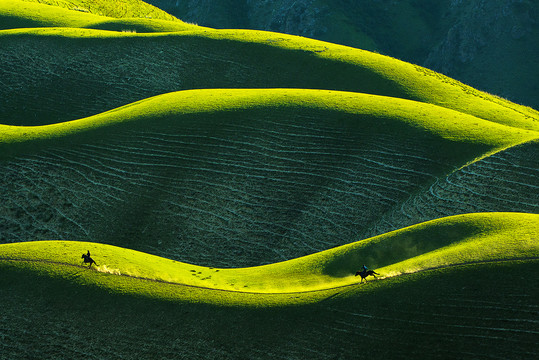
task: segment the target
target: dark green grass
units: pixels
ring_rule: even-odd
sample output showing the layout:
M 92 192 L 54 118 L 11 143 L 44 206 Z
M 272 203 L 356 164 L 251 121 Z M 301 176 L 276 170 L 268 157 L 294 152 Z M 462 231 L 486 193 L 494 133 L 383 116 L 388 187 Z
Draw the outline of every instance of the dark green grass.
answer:
M 47 279 L 3 266 L 0 281 L 0 297 L 2 301 L 2 354 L 8 358 L 68 359 L 86 354 L 102 358 L 164 358 L 236 359 L 240 358 L 261 359 L 275 358 L 304 359 L 306 354 L 313 359 L 342 358 L 350 359 L 425 358 L 512 358 L 531 359 L 537 356 L 537 300 L 539 285 L 534 275 L 539 269 L 537 261 L 460 267 L 405 276 L 393 286 L 378 289 L 376 281 L 361 286 L 362 291 L 352 298 L 333 297 L 319 303 L 300 307 L 282 307 L 266 309 L 223 308 L 199 304 L 176 304 L 129 296 L 120 296 L 89 286 L 73 286 L 63 281 Z

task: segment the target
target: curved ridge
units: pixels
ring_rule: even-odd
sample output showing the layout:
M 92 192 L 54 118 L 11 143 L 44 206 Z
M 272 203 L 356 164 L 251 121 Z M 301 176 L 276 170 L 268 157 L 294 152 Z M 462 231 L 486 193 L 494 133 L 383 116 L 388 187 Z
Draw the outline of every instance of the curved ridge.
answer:
M 367 93 L 414 100 L 446 107 L 490 121 L 520 128 L 538 130 L 539 116 L 535 110 L 507 102 L 445 78 L 440 75 L 398 60 L 365 51 L 299 37 L 259 31 L 235 30 L 204 30 L 151 34 L 131 34 L 84 29 L 63 28 L 49 29 L 35 29 L 11 30 L 0 31 L 0 42 L 6 50 L 1 54 L 11 66 L 0 74 L 6 84 L 19 87 L 19 92 L 8 91 L 1 104 L 7 113 L 1 115 L 13 124 L 44 124 L 86 116 L 161 93 L 198 88 L 289 88 L 326 89 Z M 51 85 L 46 96 L 35 94 L 35 82 Z M 40 103 L 22 104 L 16 95 L 22 91 Z M 126 44 L 127 53 L 113 50 Z M 22 45 L 28 50 L 22 58 L 19 49 Z M 25 57 L 40 59 L 29 64 Z M 62 109 L 56 108 L 56 103 L 63 103 Z M 317 69 L 317 76 L 312 76 L 312 69 Z M 215 72 L 223 74 L 218 78 L 214 77 Z M 66 90 L 72 98 L 66 98 Z M 109 60 L 102 64 L 103 57 Z
M 113 17 L 100 15 L 93 13 L 87 12 L 82 9 L 76 10 L 35 2 L 31 2 L 23 0 L 4 0 L 0 2 L 0 30 L 23 28 L 54 27 L 86 28 L 133 33 L 156 32 L 169 32 L 189 30 L 195 28 L 200 30 L 204 28 L 185 23 L 171 16 L 165 17 L 165 19 L 138 17 Z
M 204 89 L 177 92 L 159 95 L 132 103 L 106 112 L 81 119 L 41 126 L 23 126 L 1 125 L 0 141 L 5 144 L 64 137 L 123 123 L 142 121 L 158 122 L 163 119 L 189 115 L 205 115 L 219 112 L 226 116 L 226 112 L 258 109 L 269 111 L 287 108 L 292 112 L 301 109 L 357 116 L 358 123 L 368 121 L 370 126 L 384 128 L 399 122 L 412 128 L 422 129 L 448 140 L 487 144 L 497 148 L 512 146 L 535 139 L 539 136 L 539 132 L 522 130 L 518 130 L 434 105 L 396 98 L 358 93 L 323 90 L 295 89 Z M 431 120 L 436 115 L 437 121 Z M 371 119 L 378 119 L 374 123 Z M 393 124 L 386 124 L 390 120 Z
M 150 280 L 159 283 L 182 285 L 208 290 L 218 290 L 254 294 L 286 294 L 333 290 L 357 284 L 357 278 L 353 275 L 363 262 L 374 268 L 385 278 L 427 270 L 440 269 L 456 265 L 491 263 L 502 261 L 535 260 L 539 257 L 539 242 L 536 237 L 539 232 L 539 215 L 512 213 L 483 213 L 455 216 L 428 222 L 375 237 L 288 261 L 255 267 L 234 269 L 203 267 L 179 262 L 135 251 L 102 244 L 78 242 L 54 241 L 42 241 L 0 245 L 0 261 L 20 261 L 23 268 L 26 261 L 77 266 L 77 254 L 91 248 L 94 258 L 99 264 L 97 271 L 111 274 L 124 275 L 134 279 Z M 98 286 L 115 287 L 114 281 L 103 283 L 101 278 L 89 272 L 84 275 L 87 281 Z M 145 286 L 135 286 L 130 292 L 135 293 Z M 69 270 L 62 277 L 69 277 Z

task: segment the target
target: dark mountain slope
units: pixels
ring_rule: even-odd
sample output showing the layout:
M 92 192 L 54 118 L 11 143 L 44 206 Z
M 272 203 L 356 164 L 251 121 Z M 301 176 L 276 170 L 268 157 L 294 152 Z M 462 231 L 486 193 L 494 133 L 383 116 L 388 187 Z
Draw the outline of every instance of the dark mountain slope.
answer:
M 283 0 L 273 1 L 253 0 L 231 1 L 204 0 L 200 1 L 148 0 L 153 4 L 184 20 L 215 28 L 247 28 L 274 31 L 304 36 L 379 52 L 407 61 L 425 66 L 480 89 L 538 109 L 539 89 L 538 79 L 539 43 L 539 8 L 537 1 L 491 0 L 453 1 L 409 0 L 401 1 L 341 0 L 337 1 L 317 0 Z

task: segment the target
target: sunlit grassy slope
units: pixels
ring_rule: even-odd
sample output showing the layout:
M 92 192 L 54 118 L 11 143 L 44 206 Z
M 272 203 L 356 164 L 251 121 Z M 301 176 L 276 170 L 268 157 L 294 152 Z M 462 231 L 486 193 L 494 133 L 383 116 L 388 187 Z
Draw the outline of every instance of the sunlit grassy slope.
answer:
M 537 132 L 498 124 L 434 105 L 413 101 L 387 97 L 354 93 L 318 90 L 270 89 L 193 90 L 160 95 L 94 116 L 69 122 L 30 127 L 0 125 L 0 145 L 5 155 L 17 150 L 30 148 L 35 144 L 51 145 L 45 141 L 66 139 L 70 142 L 72 136 L 81 135 L 85 137 L 100 136 L 111 128 L 122 126 L 122 130 L 151 126 L 181 128 L 187 119 L 198 118 L 199 123 L 206 125 L 208 115 L 217 115 L 218 121 L 235 121 L 234 113 L 267 112 L 278 109 L 291 118 L 310 111 L 324 112 L 328 123 L 345 124 L 355 131 L 394 133 L 402 129 L 411 136 L 439 138 L 438 150 L 441 157 L 453 158 L 455 164 L 462 164 L 489 153 L 538 138 Z
M 316 301 L 346 289 L 346 296 L 356 296 L 361 289 L 353 287 L 359 282 L 354 272 L 364 263 L 370 264 L 379 272 L 385 286 L 391 286 L 398 279 L 393 276 L 460 265 L 476 265 L 480 263 L 535 259 L 539 258 L 539 215 L 512 213 L 480 213 L 445 218 L 421 224 L 293 260 L 258 267 L 231 269 L 204 267 L 178 262 L 136 251 L 102 244 L 67 241 L 40 241 L 0 245 L 0 260 L 5 271 L 14 268 L 54 278 L 61 278 L 82 285 L 93 285 L 116 292 L 182 301 L 211 303 L 221 305 L 262 305 L 298 303 Z M 97 271 L 80 269 L 80 256 L 89 249 L 98 265 Z
M 126 12 L 124 16 L 106 11 L 107 16 L 100 15 L 101 12 L 89 12 L 73 10 L 75 6 L 67 7 L 52 6 L 44 3 L 21 0 L 1 0 L 0 5 L 0 29 L 47 27 L 91 28 L 105 30 L 131 32 L 158 32 L 181 31 L 200 27 L 187 24 L 170 16 L 147 17 L 142 10 Z M 95 7 L 105 4 L 109 4 L 112 2 L 103 2 L 98 5 L 92 2 Z
M 0 41 L 9 60 L 5 68 L 18 70 L 1 73 L 7 83 L 20 83 L 28 97 L 35 100 L 25 105 L 9 91 L 4 99 L 2 116 L 7 123 L 22 125 L 52 123 L 94 114 L 157 94 L 180 90 L 199 88 L 307 88 L 339 90 L 367 93 L 414 100 L 452 109 L 490 121 L 526 129 L 538 129 L 539 116 L 536 111 L 476 90 L 427 69 L 374 53 L 304 38 L 259 31 L 206 29 L 168 33 L 136 34 L 85 29 L 60 28 L 5 30 L 0 32 Z M 18 49 L 23 44 L 31 52 L 48 54 L 32 64 L 20 60 L 30 53 L 22 54 Z M 116 48 L 124 48 L 136 52 L 136 56 L 127 56 Z M 47 88 L 46 96 L 35 93 L 43 86 Z M 35 74 L 29 79 L 19 77 L 28 73 Z
M 29 3 L 33 3 L 51 5 L 62 8 L 76 11 L 117 18 L 135 18 L 133 17 L 170 20 L 177 20 L 175 17 L 156 7 L 140 0 L 57 0 L 23 0 Z

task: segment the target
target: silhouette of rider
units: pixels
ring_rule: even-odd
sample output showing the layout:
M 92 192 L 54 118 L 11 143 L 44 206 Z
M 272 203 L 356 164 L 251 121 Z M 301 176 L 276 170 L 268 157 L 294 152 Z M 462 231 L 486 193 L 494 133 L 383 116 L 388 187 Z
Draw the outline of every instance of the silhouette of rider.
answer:
M 363 267 L 362 274 L 365 275 L 366 275 L 366 274 L 368 270 L 368 269 L 364 264 Z

